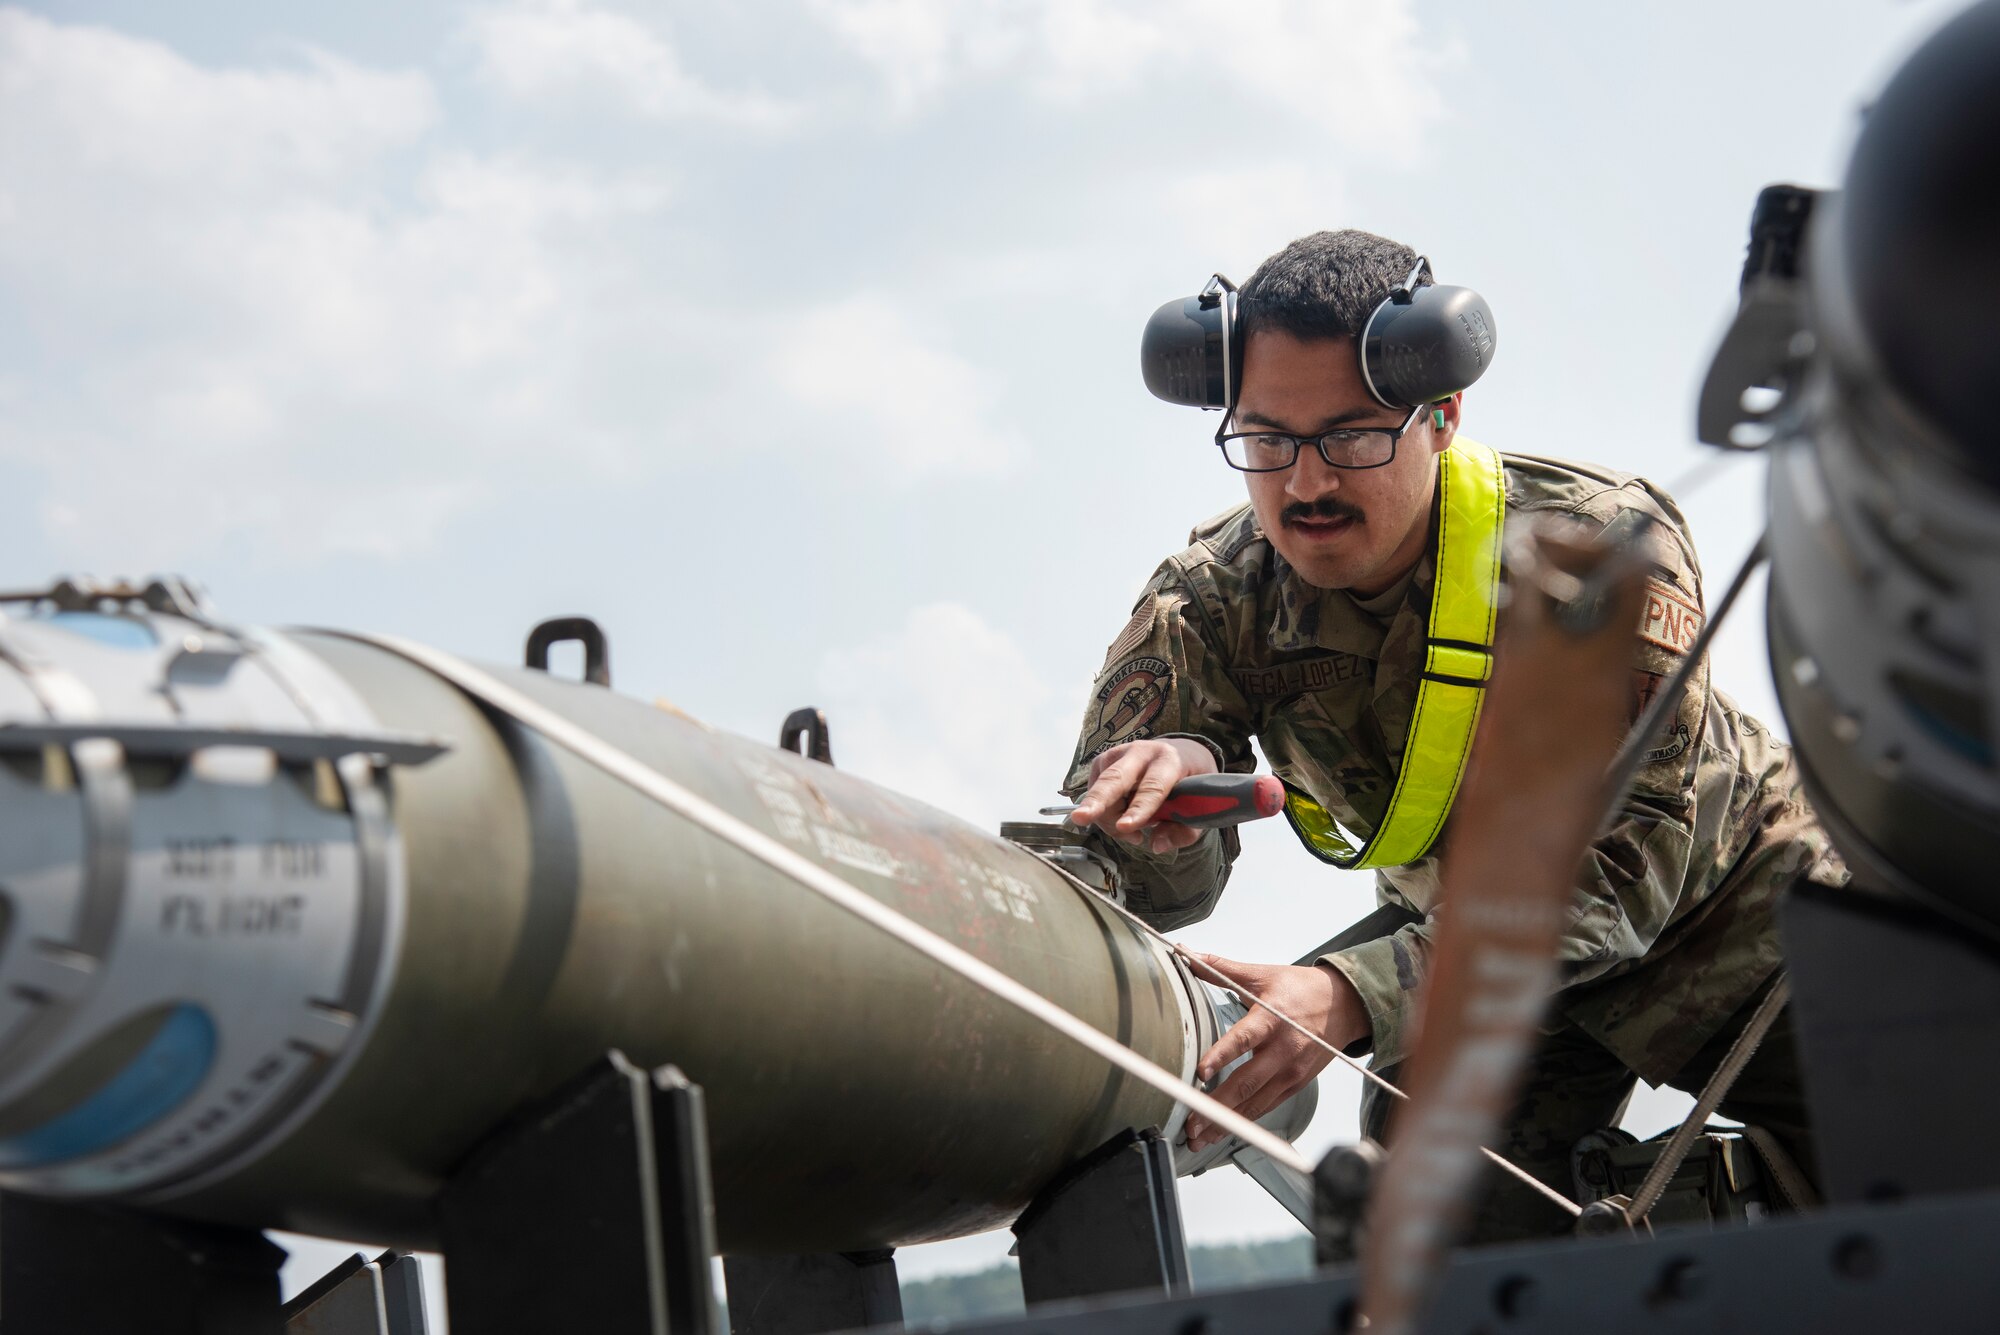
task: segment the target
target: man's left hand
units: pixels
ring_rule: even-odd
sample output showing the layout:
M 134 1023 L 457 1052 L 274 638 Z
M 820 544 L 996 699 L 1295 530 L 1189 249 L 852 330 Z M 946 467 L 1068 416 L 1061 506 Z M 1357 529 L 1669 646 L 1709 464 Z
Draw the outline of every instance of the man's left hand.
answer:
M 1257 1004 L 1202 1057 L 1197 1072 L 1206 1082 L 1247 1051 L 1254 1054 L 1212 1093 L 1214 1098 L 1253 1121 L 1272 1110 L 1314 1078 L 1333 1058 L 1329 1052 Z M 1194 957 L 1236 982 L 1341 1050 L 1371 1033 L 1371 1024 L 1355 988 L 1332 966 L 1258 965 L 1198 954 Z M 1185 1133 L 1189 1149 L 1197 1151 L 1222 1139 L 1225 1134 L 1198 1115 L 1190 1114 Z

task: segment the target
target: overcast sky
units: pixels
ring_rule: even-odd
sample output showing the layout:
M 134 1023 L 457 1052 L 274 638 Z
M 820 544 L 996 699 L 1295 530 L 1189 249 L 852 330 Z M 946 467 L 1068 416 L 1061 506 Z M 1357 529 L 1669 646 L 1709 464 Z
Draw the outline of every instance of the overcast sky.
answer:
M 1046 802 L 1066 762 L 1090 676 L 1154 564 L 1243 492 L 1207 443 L 1214 419 L 1150 400 L 1136 375 L 1137 334 L 1151 309 L 1318 227 L 1361 226 L 1406 240 L 1491 301 L 1500 334 L 1495 369 L 1466 399 L 1466 431 L 1500 448 L 1594 459 L 1672 483 L 1693 469 L 1692 395 L 1730 309 L 1751 200 L 1767 181 L 1834 182 L 1865 98 L 1953 4 L 1863 1 L 1491 5 L 1402 0 L 788 0 L 735 4 L 69 0 L 0 10 L 0 584 L 28 585 L 61 571 L 190 573 L 237 619 L 397 631 L 471 656 L 511 662 L 535 619 L 580 611 L 608 627 L 617 686 L 762 738 L 797 704 L 826 707 L 842 765 L 987 825 Z M 1256 831 L 1223 909 L 1185 939 L 1241 958 L 1290 958 L 1369 907 L 1366 879 L 1331 875 L 1272 831 Z M 1761 464 L 1721 471 L 1687 502 L 1715 595 L 1760 525 Z M 1184 1194 L 1194 1240 L 1283 1232 L 1286 1218 L 1217 1173 Z M 1717 680 L 1773 716 L 1755 605 L 1725 633 Z M 1308 1149 L 1353 1135 L 1354 1078 L 1332 1074 Z M 997 1256 L 1005 1237 L 907 1253 L 905 1274 Z

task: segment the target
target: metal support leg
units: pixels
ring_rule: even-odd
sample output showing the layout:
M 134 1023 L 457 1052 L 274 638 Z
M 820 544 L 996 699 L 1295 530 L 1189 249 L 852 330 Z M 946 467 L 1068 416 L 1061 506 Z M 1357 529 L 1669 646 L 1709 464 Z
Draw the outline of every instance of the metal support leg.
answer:
M 775 1256 L 729 1256 L 723 1261 L 732 1335 L 807 1335 L 900 1323 L 903 1317 L 900 1291 L 892 1248 L 857 1252 Z
M 1140 1289 L 1175 1296 L 1189 1291 L 1188 1261 L 1169 1147 L 1155 1130 L 1122 1132 L 1045 1189 L 1015 1223 L 1024 1298 L 1028 1305 Z
M 277 1335 L 281 1321 L 279 1271 L 286 1253 L 254 1230 L 201 1225 L 132 1211 L 58 1203 L 10 1195 L 0 1198 L 0 1282 L 6 1335 Z
M 553 1331 L 589 1331 L 596 1335 L 716 1335 L 716 1307 L 711 1278 L 713 1218 L 700 1090 L 670 1067 L 648 1074 L 614 1051 L 538 1109 L 492 1137 L 450 1181 L 436 1206 L 448 1273 L 447 1296 L 452 1328 L 482 1335 L 545 1335 Z
M 419 1263 L 410 1255 L 391 1250 L 370 1261 L 355 1253 L 284 1305 L 284 1335 L 428 1335 Z
M 1934 1192 L 1965 1192 L 2000 1187 L 2000 1157 L 1986 1150 L 1993 1120 L 1990 1054 L 2000 1049 L 2000 958 L 1971 933 L 1957 931 L 1929 916 L 1860 893 L 1799 886 L 1780 910 L 1786 958 L 1793 982 L 1793 1009 L 1820 1173 L 1831 1202 L 1881 1201 Z

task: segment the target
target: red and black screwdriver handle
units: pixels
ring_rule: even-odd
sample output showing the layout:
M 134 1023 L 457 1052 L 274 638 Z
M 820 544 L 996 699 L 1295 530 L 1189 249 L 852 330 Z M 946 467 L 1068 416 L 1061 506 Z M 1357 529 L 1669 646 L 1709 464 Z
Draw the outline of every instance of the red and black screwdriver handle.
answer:
M 1285 790 L 1281 781 L 1273 775 L 1218 773 L 1187 777 L 1176 784 L 1154 818 L 1155 822 L 1170 821 L 1194 829 L 1222 828 L 1276 815 L 1284 806 Z
M 1217 773 L 1192 776 L 1175 784 L 1151 823 L 1171 822 L 1202 830 L 1231 826 L 1277 814 L 1284 807 L 1285 791 L 1282 781 L 1271 775 Z M 1075 810 L 1074 804 L 1041 809 L 1044 815 L 1069 814 Z

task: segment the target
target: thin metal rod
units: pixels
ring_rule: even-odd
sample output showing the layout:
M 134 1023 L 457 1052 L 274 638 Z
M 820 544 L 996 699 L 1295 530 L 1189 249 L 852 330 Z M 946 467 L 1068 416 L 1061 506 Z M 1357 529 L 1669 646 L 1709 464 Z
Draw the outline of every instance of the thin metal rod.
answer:
M 1738 569 L 1722 599 L 1697 636 L 1681 664 L 1626 737 L 1606 774 L 1606 804 L 1599 825 L 1601 831 L 1615 822 L 1649 743 L 1666 719 L 1675 710 L 1725 620 L 1755 571 L 1768 557 L 1768 532 L 1760 534 Z M 1626 1215 L 1635 1224 L 1644 1221 L 1690 1150 L 1694 1140 L 1754 1051 L 1789 996 L 1789 978 L 1784 979 L 1768 994 L 1701 1093 L 1694 1107 L 1675 1131 L 1642 1182 Z
M 1646 1219 L 1706 1124 L 1756 1050 L 1790 998 L 1790 978 L 1782 975 L 1776 985 L 1767 993 L 1702 1090 L 1697 1102 L 1666 1144 L 1633 1197 L 1627 1214 L 1634 1225 Z
M 997 969 L 628 754 L 483 671 L 445 653 L 394 636 L 333 632 L 411 661 L 680 816 L 1025 1013 L 1232 1134 L 1284 1166 L 1309 1176 L 1314 1166 L 1289 1143 L 1202 1092 Z

